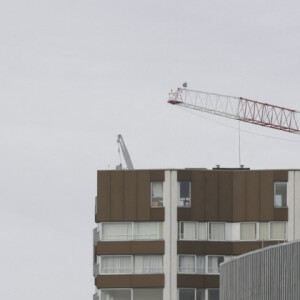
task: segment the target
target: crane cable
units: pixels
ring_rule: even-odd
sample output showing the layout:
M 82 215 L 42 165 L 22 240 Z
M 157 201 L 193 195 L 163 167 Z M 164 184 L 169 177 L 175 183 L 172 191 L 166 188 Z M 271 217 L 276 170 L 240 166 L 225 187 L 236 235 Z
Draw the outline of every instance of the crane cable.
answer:
M 292 142 L 300 143 L 300 140 L 295 140 L 283 138 L 280 138 L 272 136 L 261 134 L 250 131 L 243 129 L 238 128 L 228 125 L 225 124 L 221 122 L 215 121 L 206 117 L 204 117 L 181 106 L 177 106 L 176 104 L 176 107 L 179 107 L 184 110 L 192 114 L 201 118 L 209 121 L 220 125 L 226 127 L 236 130 L 237 130 L 250 134 L 264 137 L 272 139 L 281 140 Z

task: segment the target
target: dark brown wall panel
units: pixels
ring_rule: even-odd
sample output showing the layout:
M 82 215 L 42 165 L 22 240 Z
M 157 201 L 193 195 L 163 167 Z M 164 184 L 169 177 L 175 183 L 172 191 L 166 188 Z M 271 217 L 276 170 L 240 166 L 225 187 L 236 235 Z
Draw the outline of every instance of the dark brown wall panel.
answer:
M 165 210 L 162 206 L 161 208 L 150 208 L 150 217 L 151 221 L 164 221 L 165 217 Z
M 123 221 L 123 210 L 124 206 L 123 203 L 123 176 L 124 172 L 122 171 L 113 171 L 115 172 L 111 172 L 111 221 Z
M 288 221 L 288 208 L 274 208 L 274 220 L 277 221 Z
M 259 241 L 254 241 L 252 242 L 233 242 L 233 246 L 232 255 L 239 255 L 265 247 L 278 244 L 278 241 L 263 241 L 265 242 Z
M 165 179 L 165 171 L 163 170 L 150 170 L 150 180 L 153 181 L 164 181 Z
M 192 171 L 191 193 L 191 219 L 197 221 L 204 221 L 205 219 L 205 190 L 206 186 L 205 177 L 205 173 L 203 172 L 196 171 Z
M 134 171 L 130 171 L 128 172 L 124 172 L 124 221 L 132 221 L 136 220 L 136 209 L 137 185 L 136 172 Z
M 274 181 L 288 181 L 288 171 L 286 170 L 277 170 L 279 171 L 274 171 Z
M 219 286 L 219 275 L 198 275 L 182 274 L 178 274 L 177 277 L 177 287 L 180 288 L 218 288 Z
M 259 179 L 260 175 L 258 171 L 247 172 L 247 221 L 255 221 L 259 220 L 260 214 L 260 202 L 259 204 L 260 198 L 260 190 Z
M 111 189 L 110 182 L 110 172 L 104 171 L 98 171 L 97 184 L 97 201 L 98 213 L 96 217 L 97 220 L 102 221 L 110 221 L 111 214 L 110 209 L 110 187 Z
M 96 277 L 95 281 L 95 285 L 99 288 L 139 288 L 164 287 L 164 274 L 152 274 L 150 275 L 100 275 Z
M 129 241 L 124 241 L 122 242 L 98 242 L 96 252 L 97 250 L 97 255 L 122 255 L 131 254 L 131 242 Z
M 177 173 L 177 180 L 180 181 L 191 181 L 192 179 L 192 171 L 190 170 L 178 170 Z
M 233 221 L 236 222 L 245 221 L 247 220 L 246 215 L 246 190 L 247 192 L 246 183 L 246 174 L 248 174 L 244 171 L 240 171 L 238 172 L 234 172 L 233 175 Z
M 144 242 L 140 241 L 138 242 L 132 242 L 131 246 L 131 250 L 132 254 L 164 254 L 164 241 L 146 241 Z
M 220 172 L 219 175 L 219 220 L 224 222 L 233 220 L 233 172 Z
M 150 287 L 148 288 L 157 287 L 164 287 L 164 275 L 162 274 L 153 274 L 149 275 L 131 275 L 131 286 L 134 287 L 139 288 L 143 288 Z
M 206 199 L 205 212 L 206 220 L 209 221 L 214 221 L 219 220 L 219 204 L 218 197 L 219 199 L 218 190 L 218 173 L 217 171 L 215 172 L 207 172 L 206 175 Z
M 179 221 L 192 220 L 192 209 L 190 208 L 177 208 L 177 220 Z
M 127 255 L 150 254 L 164 254 L 164 241 L 126 241 L 122 242 L 98 242 L 96 250 L 97 255 Z
M 267 171 L 262 171 L 264 172 L 260 172 L 260 220 L 262 221 L 266 221 L 273 220 L 274 218 L 274 189 L 273 172 Z
M 177 250 L 178 254 L 200 254 L 207 255 L 205 254 L 218 255 L 231 255 L 232 253 L 232 242 L 220 242 L 200 241 L 178 241 L 177 244 Z
M 137 171 L 137 220 L 142 221 L 149 221 L 150 219 L 150 172 L 149 170 L 147 171 Z

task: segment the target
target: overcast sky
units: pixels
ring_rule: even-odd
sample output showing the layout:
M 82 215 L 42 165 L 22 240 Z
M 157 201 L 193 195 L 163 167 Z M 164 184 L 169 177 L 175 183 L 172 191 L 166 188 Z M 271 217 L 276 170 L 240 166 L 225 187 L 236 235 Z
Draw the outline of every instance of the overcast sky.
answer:
M 0 149 L 1 153 L 0 192 L 1 209 L 0 214 L 0 299 L 53 300 L 76 300 L 91 299 L 94 291 L 92 272 L 92 230 L 94 226 L 94 197 L 96 193 L 96 169 L 114 169 L 119 162 L 116 139 L 117 134 L 123 134 L 135 168 L 158 168 L 213 167 L 217 164 L 235 168 L 238 164 L 238 122 L 184 110 L 167 104 L 168 92 L 186 81 L 192 89 L 239 96 L 300 110 L 299 84 L 300 80 L 300 1 L 188 0 L 184 1 L 96 0 L 0 0 Z M 252 169 L 278 168 L 300 168 L 300 137 L 253 125 L 241 124 L 241 162 Z

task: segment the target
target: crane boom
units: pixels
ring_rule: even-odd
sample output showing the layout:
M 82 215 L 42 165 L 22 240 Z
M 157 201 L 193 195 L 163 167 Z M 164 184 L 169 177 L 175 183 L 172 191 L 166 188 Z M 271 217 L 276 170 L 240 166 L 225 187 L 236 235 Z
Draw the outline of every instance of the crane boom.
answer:
M 179 88 L 174 92 L 169 93 L 169 98 L 168 103 L 185 107 L 196 110 L 246 122 L 276 129 L 296 134 L 300 134 L 300 112 L 290 109 L 269 104 L 251 100 L 240 97 L 229 96 L 192 90 Z
M 119 144 L 122 151 L 123 156 L 127 166 L 127 169 L 134 169 L 130 156 L 124 141 L 122 135 L 119 134 L 117 139 L 117 143 Z

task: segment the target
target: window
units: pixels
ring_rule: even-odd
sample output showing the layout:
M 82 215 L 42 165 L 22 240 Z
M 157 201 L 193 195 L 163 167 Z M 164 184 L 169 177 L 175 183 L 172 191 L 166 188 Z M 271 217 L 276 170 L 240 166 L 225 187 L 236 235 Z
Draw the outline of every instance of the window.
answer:
M 132 273 L 132 256 L 102 256 L 101 259 L 101 273 L 104 274 L 127 274 Z
M 225 240 L 225 223 L 209 223 L 209 240 Z
M 196 289 L 196 300 L 205 300 L 205 289 Z
M 153 240 L 162 239 L 163 234 L 162 233 L 162 223 L 160 222 L 137 222 L 135 223 L 134 224 L 134 240 Z
M 240 239 L 243 240 L 255 240 L 256 238 L 256 223 L 241 223 L 240 228 Z
M 286 223 L 284 222 L 271 222 L 270 225 L 270 239 L 275 240 L 285 240 L 286 238 Z
M 179 239 L 184 240 L 195 240 L 196 238 L 196 222 L 180 222 L 179 225 Z
M 197 256 L 196 259 L 196 268 L 197 266 L 196 273 L 199 274 L 203 274 L 207 273 L 205 271 L 205 256 L 201 255 L 203 256 Z
M 179 273 L 195 273 L 195 256 L 193 255 L 179 255 Z
M 275 182 L 274 185 L 274 206 L 277 207 L 286 207 L 287 205 L 287 182 Z
M 208 273 L 219 273 L 219 267 L 222 262 L 224 262 L 224 256 L 208 256 Z
M 259 222 L 259 240 L 268 240 L 269 238 L 269 223 L 265 222 L 261 222 L 260 224 Z
M 136 255 L 138 256 L 134 256 L 134 273 L 137 274 L 152 274 L 163 273 L 163 259 L 162 255 Z
M 132 227 L 131 223 L 103 223 L 102 226 L 102 240 L 107 241 L 111 241 L 116 240 L 120 241 L 125 240 L 130 240 L 132 236 Z
M 189 181 L 180 181 L 179 184 L 179 195 L 178 206 L 181 207 L 190 207 L 191 205 L 191 182 Z
M 131 289 L 104 289 L 106 290 L 101 290 L 101 300 L 116 300 L 120 299 L 125 300 L 131 300 Z
M 195 289 L 179 289 L 179 300 L 195 300 Z
M 163 289 L 159 288 L 137 288 L 135 289 L 101 289 L 101 300 L 155 300 L 163 300 Z
M 154 181 L 152 182 L 151 183 L 151 207 L 162 207 L 163 205 L 163 182 L 161 181 Z
M 198 239 L 201 240 L 206 240 L 206 223 L 198 223 Z
M 133 300 L 163 300 L 163 289 L 155 288 L 150 288 L 146 289 L 144 288 L 140 288 L 138 289 L 133 289 Z M 122 300 L 123 300 L 123 298 L 119 299 Z M 120 300 L 118 299 L 113 299 L 116 300 Z
M 219 289 L 208 289 L 208 300 L 219 300 Z

